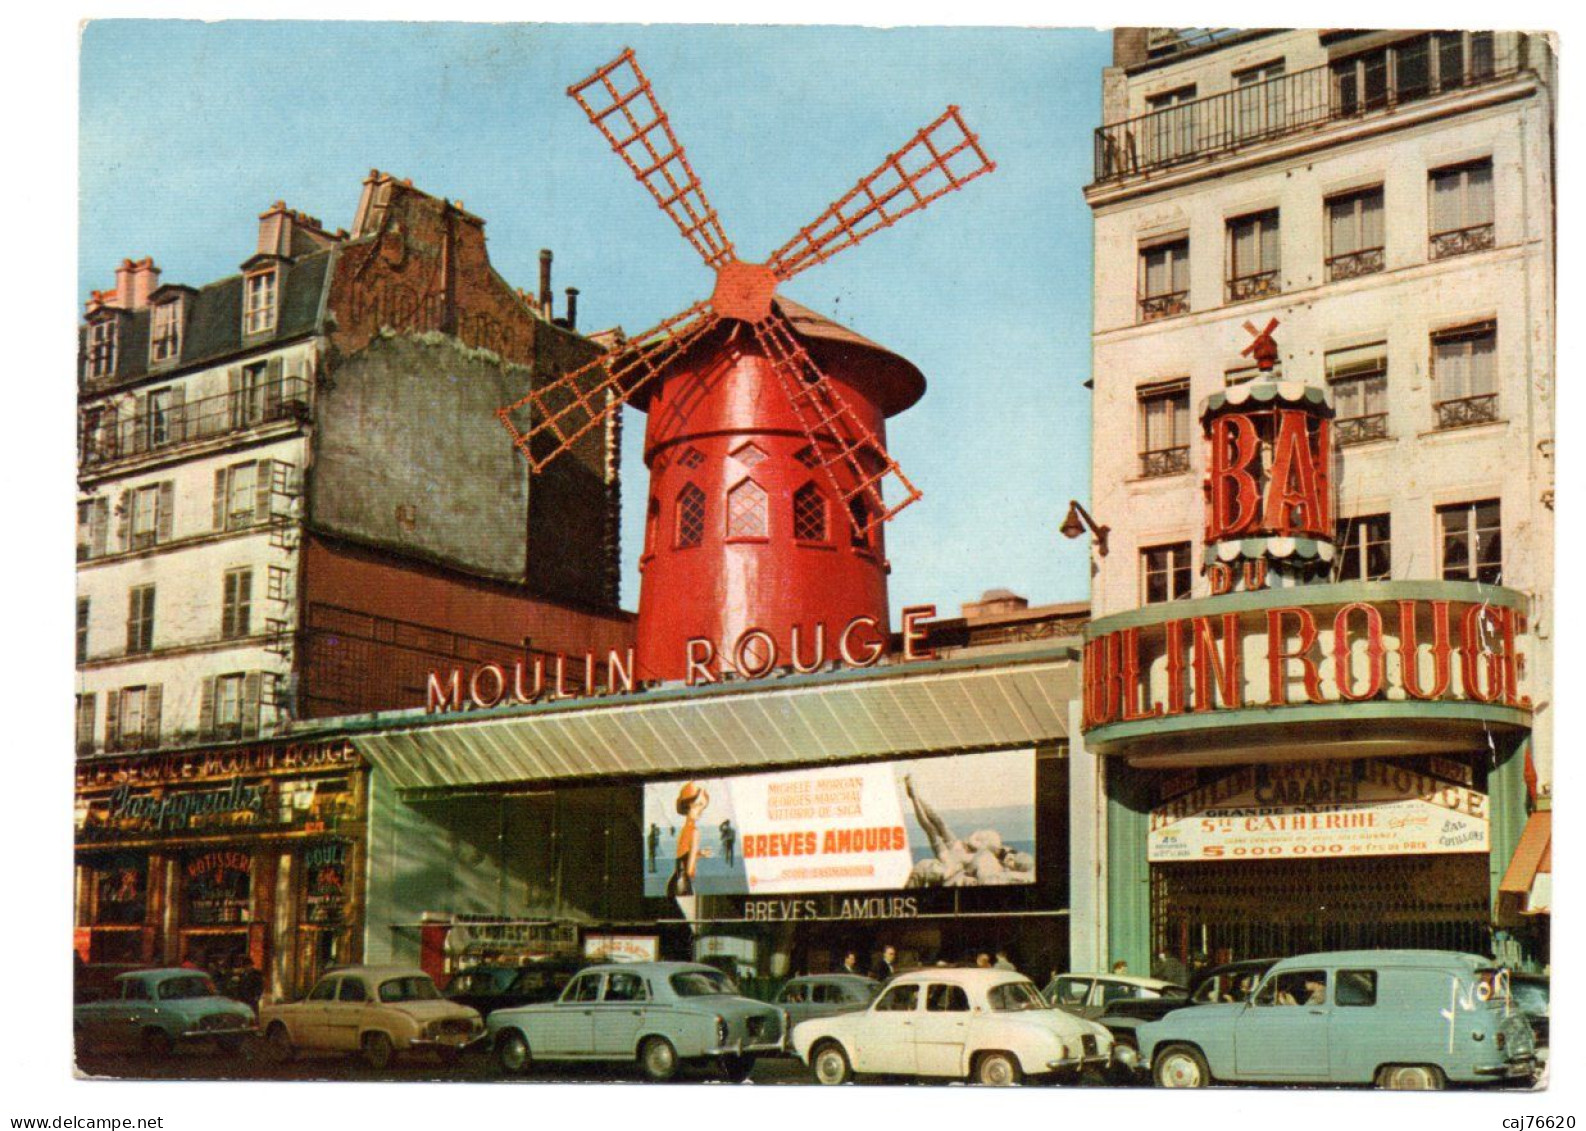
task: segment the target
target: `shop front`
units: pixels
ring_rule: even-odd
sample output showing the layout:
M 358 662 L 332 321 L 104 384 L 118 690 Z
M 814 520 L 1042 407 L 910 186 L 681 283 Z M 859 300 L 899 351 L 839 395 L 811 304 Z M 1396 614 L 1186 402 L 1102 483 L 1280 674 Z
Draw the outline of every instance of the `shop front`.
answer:
M 80 762 L 78 767 L 76 847 L 77 897 L 75 949 L 85 964 L 185 964 L 212 971 L 223 980 L 249 966 L 262 973 L 266 997 L 290 996 L 304 989 L 326 965 L 358 958 L 365 777 L 356 752 L 344 740 L 250 745 Z
M 1000 949 L 1037 978 L 1067 962 L 1068 810 L 1066 749 L 1079 676 L 1078 647 L 1063 646 L 994 659 L 924 661 L 504 708 L 366 728 L 343 720 L 343 732 L 371 765 L 370 885 L 365 948 L 371 960 L 422 962 L 443 977 L 476 962 L 564 956 L 695 958 L 728 968 L 750 984 L 838 968 L 849 951 L 866 967 L 890 945 L 899 965 L 963 959 Z

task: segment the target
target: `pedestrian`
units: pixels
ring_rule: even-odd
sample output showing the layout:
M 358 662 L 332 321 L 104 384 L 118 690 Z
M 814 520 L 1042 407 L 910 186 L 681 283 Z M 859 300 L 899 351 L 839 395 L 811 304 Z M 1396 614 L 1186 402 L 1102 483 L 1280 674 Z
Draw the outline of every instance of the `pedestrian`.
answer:
M 1017 967 L 1008 956 L 1005 948 L 999 948 L 995 953 L 994 968 L 1006 971 L 1017 972 Z
M 853 951 L 847 951 L 844 956 L 840 972 L 851 975 L 860 975 L 861 973 L 857 957 L 857 953 Z
M 262 997 L 264 982 L 263 974 L 253 962 L 250 956 L 245 954 L 239 958 L 236 979 L 235 999 L 249 1005 L 257 1013 Z
M 719 826 L 719 833 L 725 861 L 728 867 L 732 867 L 734 863 L 735 846 L 737 833 L 730 819 L 724 819 Z
M 1116 975 L 1126 975 L 1128 972 L 1128 966 L 1127 961 L 1121 959 L 1114 962 L 1111 968 L 1111 972 Z
M 992 968 L 992 960 L 990 955 L 984 952 L 981 952 L 976 955 L 975 964 L 977 968 L 988 969 Z
M 1175 955 L 1159 948 L 1151 965 L 1151 977 L 1177 985 L 1187 985 L 1188 972 L 1184 963 Z
M 895 947 L 887 943 L 873 962 L 870 971 L 870 977 L 878 981 L 884 981 L 894 976 L 897 953 Z

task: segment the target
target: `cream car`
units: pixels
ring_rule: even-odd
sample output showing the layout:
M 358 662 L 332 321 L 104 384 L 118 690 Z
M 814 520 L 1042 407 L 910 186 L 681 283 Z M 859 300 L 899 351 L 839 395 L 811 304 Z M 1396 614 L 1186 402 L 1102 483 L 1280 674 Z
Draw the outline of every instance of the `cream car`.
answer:
M 388 966 L 356 966 L 335 970 L 322 978 L 303 1001 L 261 1006 L 259 1023 L 269 1052 L 276 1060 L 289 1060 L 299 1052 L 359 1052 L 373 1069 L 385 1069 L 400 1053 L 435 1052 L 444 1060 L 454 1059 L 464 1048 L 483 1037 L 485 1026 L 477 1010 L 444 999 L 427 973 L 415 968 Z
M 1086 1068 L 1105 1069 L 1112 1063 L 1113 1041 L 1105 1027 L 1048 1006 L 1033 982 L 1014 972 L 991 969 L 926 968 L 893 978 L 866 1010 L 805 1021 L 795 1026 L 790 1039 L 794 1053 L 809 1066 L 819 1084 L 841 1084 L 858 1073 L 965 1079 L 986 1084 L 1016 1084 L 1027 1076 L 1075 1078 Z

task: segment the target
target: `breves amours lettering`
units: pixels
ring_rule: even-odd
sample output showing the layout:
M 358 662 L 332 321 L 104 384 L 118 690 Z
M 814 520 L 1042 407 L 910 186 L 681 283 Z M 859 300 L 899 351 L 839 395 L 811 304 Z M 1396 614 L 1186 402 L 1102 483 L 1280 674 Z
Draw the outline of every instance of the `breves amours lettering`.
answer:
M 1162 862 L 1489 852 L 1487 796 L 1472 789 L 1376 759 L 1251 766 L 1182 795 L 1152 811 L 1148 836 L 1148 860 Z

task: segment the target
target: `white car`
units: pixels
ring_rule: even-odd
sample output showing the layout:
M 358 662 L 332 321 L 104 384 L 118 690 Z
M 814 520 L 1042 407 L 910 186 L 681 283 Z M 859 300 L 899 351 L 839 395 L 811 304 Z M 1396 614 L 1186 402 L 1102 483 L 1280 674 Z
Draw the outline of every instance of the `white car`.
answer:
M 1112 1063 L 1113 1041 L 1107 1028 L 1048 1006 L 1033 982 L 1015 972 L 980 968 L 924 968 L 893 978 L 866 1010 L 803 1021 L 792 1030 L 791 1047 L 821 1084 L 842 1084 L 858 1073 L 965 1079 L 991 1085 L 1016 1084 L 1027 1076 L 1076 1078 L 1085 1068 L 1106 1069 Z

